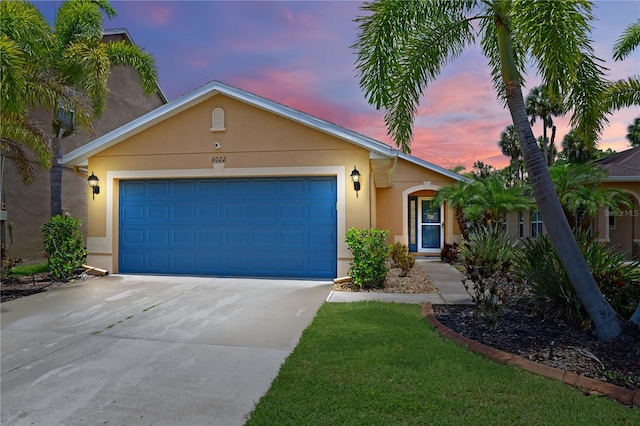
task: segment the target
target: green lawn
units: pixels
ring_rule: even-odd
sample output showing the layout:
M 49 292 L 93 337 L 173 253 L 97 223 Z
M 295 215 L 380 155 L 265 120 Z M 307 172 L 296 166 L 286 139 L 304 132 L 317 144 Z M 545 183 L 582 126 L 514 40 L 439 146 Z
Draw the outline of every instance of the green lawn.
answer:
M 310 327 L 305 330 L 298 345 L 285 362 L 267 394 L 259 401 L 247 425 L 520 425 L 640 425 L 640 410 L 626 407 L 603 397 L 585 396 L 578 390 L 518 369 L 493 363 L 439 336 L 422 316 L 420 306 L 374 302 L 354 303 L 324 303 Z

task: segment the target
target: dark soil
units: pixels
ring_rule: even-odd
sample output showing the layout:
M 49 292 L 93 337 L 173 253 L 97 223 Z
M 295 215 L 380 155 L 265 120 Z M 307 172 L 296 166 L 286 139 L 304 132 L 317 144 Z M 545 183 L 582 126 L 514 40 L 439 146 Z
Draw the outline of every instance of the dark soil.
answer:
M 519 302 L 512 305 L 506 312 L 494 330 L 489 329 L 484 319 L 473 306 L 455 306 L 433 305 L 434 313 L 439 322 L 462 335 L 471 339 L 529 360 L 634 390 L 640 389 L 640 330 L 634 325 L 630 324 L 625 327 L 621 336 L 608 343 L 599 342 L 590 330 L 583 331 L 580 324 L 556 318 L 547 317 L 525 302 Z
M 82 282 L 95 277 L 79 271 L 73 279 L 68 282 L 62 282 L 53 280 L 48 273 L 40 273 L 26 276 L 3 278 L 0 281 L 0 302 L 4 302 L 35 294 L 56 288 L 74 286 L 78 285 Z

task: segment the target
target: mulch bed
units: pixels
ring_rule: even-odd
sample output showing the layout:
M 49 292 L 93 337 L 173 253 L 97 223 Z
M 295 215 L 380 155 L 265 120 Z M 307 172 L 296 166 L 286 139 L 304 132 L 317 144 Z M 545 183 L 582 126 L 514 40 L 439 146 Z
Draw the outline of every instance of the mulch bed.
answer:
M 61 282 L 53 280 L 47 272 L 25 276 L 4 278 L 0 282 L 0 302 L 4 302 L 35 294 L 57 288 L 75 286 L 82 282 L 96 277 L 79 271 L 73 279 L 68 282 Z
M 640 390 L 640 330 L 631 324 L 625 327 L 621 336 L 608 343 L 599 342 L 590 330 L 582 331 L 580 324 L 552 317 L 547 317 L 533 310 L 531 305 L 524 302 L 519 302 L 508 308 L 495 330 L 490 330 L 482 317 L 473 306 L 455 306 L 433 305 L 434 315 L 441 324 L 470 339 L 538 363 L 620 386 L 633 390 Z

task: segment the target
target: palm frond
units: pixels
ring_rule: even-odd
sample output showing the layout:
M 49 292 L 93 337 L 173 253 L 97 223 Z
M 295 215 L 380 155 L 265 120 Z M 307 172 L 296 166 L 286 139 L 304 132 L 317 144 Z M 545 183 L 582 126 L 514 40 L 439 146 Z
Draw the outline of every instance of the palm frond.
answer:
M 640 45 L 640 19 L 629 25 L 614 45 L 613 52 L 613 58 L 617 61 L 622 60 L 628 56 L 632 51 Z
M 22 179 L 23 185 L 28 186 L 35 180 L 35 167 L 34 167 L 31 154 L 25 146 L 10 139 L 0 137 L 0 150 L 4 156 L 12 162 L 16 168 L 18 173 Z
M 635 105 L 640 105 L 640 79 L 636 76 L 632 76 L 624 80 L 619 80 L 610 84 L 607 90 L 607 94 L 608 104 L 606 104 L 606 108 L 610 111 L 617 110 Z
M 41 165 L 45 168 L 51 167 L 52 161 L 52 156 L 47 137 L 43 131 L 27 118 L 24 116 L 15 114 L 7 115 L 1 112 L 0 117 L 0 137 L 4 141 L 13 141 L 14 144 L 20 144 L 29 148 L 36 154 Z
M 358 50 L 357 68 L 361 85 L 369 102 L 377 108 L 386 110 L 385 119 L 389 133 L 397 145 L 405 152 L 410 152 L 410 145 L 413 138 L 412 126 L 421 94 L 440 72 L 445 64 L 459 55 L 464 47 L 474 40 L 472 28 L 464 14 L 475 7 L 475 2 L 437 2 L 417 1 L 409 2 L 394 0 L 368 3 L 361 9 L 372 14 L 357 19 L 359 26 L 358 40 L 352 47 Z
M 158 75 L 154 58 L 139 47 L 124 41 L 112 42 L 106 44 L 106 51 L 112 66 L 131 66 L 138 74 L 145 94 L 150 95 L 158 91 Z
M 65 66 L 64 75 L 74 75 L 74 83 L 72 87 L 85 90 L 90 101 L 94 116 L 98 118 L 104 113 L 108 91 L 108 80 L 111 70 L 109 58 L 104 44 L 90 45 L 82 43 L 74 43 L 66 47 L 63 57 Z

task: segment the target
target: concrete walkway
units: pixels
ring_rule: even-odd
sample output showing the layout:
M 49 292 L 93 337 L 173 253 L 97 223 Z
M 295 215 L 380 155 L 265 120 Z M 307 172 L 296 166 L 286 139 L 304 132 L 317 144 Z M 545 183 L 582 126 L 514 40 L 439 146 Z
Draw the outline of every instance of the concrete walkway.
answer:
M 410 294 L 388 293 L 364 292 L 336 292 L 332 291 L 327 298 L 327 302 L 348 302 L 367 301 L 369 300 L 402 303 L 419 304 L 426 302 L 430 302 L 434 304 L 452 304 L 461 305 L 473 303 L 462 283 L 463 275 L 456 269 L 450 265 L 437 259 L 429 258 L 416 259 L 416 265 L 422 268 L 431 279 L 434 285 L 438 289 L 438 293 L 424 294 Z

